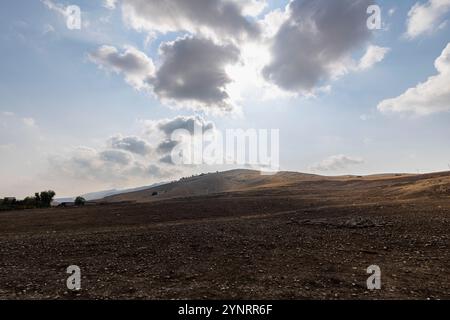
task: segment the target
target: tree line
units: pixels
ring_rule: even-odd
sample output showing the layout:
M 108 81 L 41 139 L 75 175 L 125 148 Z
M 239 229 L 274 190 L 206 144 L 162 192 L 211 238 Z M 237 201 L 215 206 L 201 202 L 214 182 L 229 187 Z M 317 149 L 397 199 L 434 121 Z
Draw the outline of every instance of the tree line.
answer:
M 46 208 L 50 207 L 53 200 L 56 194 L 53 190 L 47 190 L 49 191 L 36 192 L 34 196 L 28 197 L 22 200 L 17 200 L 14 198 L 8 198 L 0 199 L 0 210 L 8 210 L 23 209 L 42 208 Z

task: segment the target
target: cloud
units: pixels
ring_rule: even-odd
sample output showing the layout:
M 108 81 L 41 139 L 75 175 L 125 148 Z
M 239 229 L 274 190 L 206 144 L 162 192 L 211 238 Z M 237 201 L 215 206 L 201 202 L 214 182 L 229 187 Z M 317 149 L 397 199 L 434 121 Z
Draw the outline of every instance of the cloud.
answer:
M 142 133 L 138 136 L 125 136 L 118 134 L 106 140 L 103 146 L 95 148 L 83 146 L 77 147 L 58 155 L 54 155 L 49 159 L 52 170 L 52 176 L 58 179 L 69 179 L 85 181 L 102 185 L 102 187 L 135 185 L 141 183 L 159 182 L 163 179 L 173 178 L 191 170 L 185 166 L 174 166 L 171 156 L 172 151 L 180 142 L 172 138 L 172 133 L 179 129 L 183 129 L 192 134 L 196 134 L 195 127 L 205 130 L 214 128 L 214 124 L 199 117 L 184 117 L 180 116 L 172 119 L 150 120 L 142 121 Z
M 135 29 L 145 31 L 155 31 L 163 33 L 185 31 L 194 34 L 201 34 L 222 39 L 237 39 L 258 37 L 259 31 L 257 24 L 246 18 L 245 13 L 250 14 L 255 12 L 255 5 L 261 4 L 261 1 L 200 0 L 124 0 L 122 7 L 123 16 L 125 22 Z
M 290 17 L 289 6 L 287 6 L 286 9 L 278 8 L 271 11 L 266 14 L 263 19 L 259 21 L 264 36 L 268 38 L 274 37 L 280 28 Z
M 447 13 L 450 9 L 450 0 L 429 0 L 424 3 L 417 2 L 410 10 L 408 14 L 407 27 L 406 36 L 411 39 L 415 38 L 421 35 L 435 31 L 443 22 L 443 18 Z
M 250 16 L 257 16 L 262 13 L 264 9 L 268 6 L 268 4 L 266 0 L 230 0 L 241 6 L 243 15 Z
M 390 50 L 390 48 L 376 46 L 374 45 L 370 45 L 367 50 L 365 54 L 361 59 L 359 63 L 358 68 L 360 70 L 365 70 L 369 69 L 375 65 L 376 64 L 382 61 L 386 55 Z
M 171 152 L 179 143 L 179 141 L 169 140 L 165 140 L 159 144 L 157 148 L 157 152 L 163 154 L 167 154 Z
M 0 111 L 0 175 L 4 182 L 0 188 L 0 192 L 22 196 L 31 191 L 50 187 L 56 190 L 59 195 L 69 195 L 110 188 L 124 188 L 170 180 L 196 172 L 197 168 L 192 166 L 174 164 L 171 155 L 174 146 L 178 145 L 177 137 L 172 137 L 172 133 L 179 129 L 184 129 L 188 133 L 201 138 L 200 134 L 196 132 L 195 127 L 206 130 L 215 128 L 214 124 L 200 117 L 186 116 L 167 119 L 142 121 L 140 131 L 134 135 L 115 134 L 94 147 L 90 146 L 84 146 L 72 147 L 41 135 L 38 125 L 30 126 L 24 122 L 25 117 L 6 111 Z M 52 148 L 57 145 L 57 149 Z
M 313 165 L 310 170 L 317 171 L 337 171 L 346 169 L 352 166 L 364 163 L 364 162 L 361 158 L 357 158 L 351 157 L 344 155 L 333 155 L 317 164 Z
M 173 169 L 169 171 L 165 168 L 158 166 L 155 159 L 137 156 L 123 150 L 113 149 L 96 149 L 83 146 L 71 150 L 68 154 L 53 156 L 49 159 L 52 170 L 52 176 L 62 179 L 69 179 L 80 180 L 84 182 L 89 181 L 99 184 L 118 185 L 122 186 L 133 185 L 140 183 L 146 183 L 150 181 L 157 181 L 178 174 L 177 170 Z
M 146 155 L 151 152 L 151 148 L 148 142 L 141 138 L 136 136 L 132 136 L 124 137 L 121 135 L 117 135 L 112 137 L 109 142 L 112 148 L 125 150 L 135 154 L 142 155 Z
M 100 68 L 124 75 L 126 82 L 137 90 L 147 90 L 154 93 L 161 101 L 175 106 L 215 111 L 231 111 L 234 107 L 226 88 L 232 81 L 226 70 L 227 65 L 236 63 L 239 59 L 239 49 L 233 45 L 223 45 L 217 44 L 211 40 L 192 37 L 183 37 L 171 42 L 163 43 L 160 48 L 160 66 L 156 72 L 152 59 L 143 52 L 133 47 L 127 46 L 121 54 L 115 47 L 103 45 L 95 51 L 87 55 L 90 61 L 97 64 Z
M 326 81 L 345 72 L 351 61 L 350 57 L 352 50 L 358 48 L 369 40 L 371 33 L 367 26 L 367 8 L 374 2 L 370 0 L 341 0 L 337 1 L 321 0 L 293 0 L 288 7 L 288 17 L 276 34 L 271 45 L 272 60 L 263 70 L 263 75 L 266 80 L 275 84 L 287 91 L 302 93 L 310 93 L 318 86 L 322 86 Z
M 159 162 L 162 163 L 168 164 L 170 165 L 174 165 L 174 163 L 171 155 L 169 154 L 166 155 L 159 159 Z
M 206 121 L 206 120 L 199 116 L 194 117 L 192 116 L 186 117 L 180 116 L 175 118 L 156 121 L 150 121 L 146 122 L 147 134 L 151 134 L 155 132 L 160 132 L 162 135 L 156 148 L 156 152 L 158 153 L 160 163 L 173 164 L 172 159 L 172 152 L 176 146 L 177 146 L 181 143 L 179 135 L 176 139 L 171 135 L 181 129 L 195 139 L 201 139 L 204 132 L 214 132 L 215 126 L 213 122 Z
M 164 43 L 160 48 L 162 63 L 157 72 L 155 78 L 150 81 L 154 88 L 154 92 L 161 100 L 178 105 L 187 106 L 209 110 L 214 109 L 225 111 L 231 111 L 233 108 L 226 86 L 233 81 L 226 72 L 226 66 L 237 62 L 239 58 L 239 51 L 234 45 L 219 45 L 210 40 L 191 37 L 180 38 L 173 42 Z
M 195 134 L 195 128 L 200 128 L 204 130 L 204 131 L 211 130 L 215 128 L 214 123 L 206 121 L 206 120 L 199 116 L 178 116 L 178 117 L 171 119 L 160 120 L 156 122 L 148 122 L 147 126 L 151 127 L 155 127 L 162 131 L 166 136 L 170 136 L 174 131 L 182 129 L 187 131 L 191 134 Z
M 103 6 L 108 9 L 112 10 L 116 8 L 116 5 L 118 0 L 103 0 Z
M 110 70 L 119 74 L 123 74 L 125 78 L 126 82 L 138 90 L 144 89 L 148 89 L 149 87 L 148 83 L 155 72 L 155 68 L 152 59 L 147 56 L 146 54 L 131 46 L 125 46 L 123 52 L 121 53 L 114 47 L 105 45 L 100 47 L 95 51 L 87 55 L 89 59 L 103 69 Z
M 386 113 L 390 112 L 405 113 L 410 113 L 418 115 L 428 115 L 434 113 L 450 111 L 450 43 L 449 43 L 435 62 L 435 67 L 439 74 L 429 77 L 424 83 L 419 83 L 416 87 L 410 88 L 398 97 L 385 100 L 379 103 L 377 107 L 379 111 Z
M 106 150 L 99 153 L 100 157 L 103 161 L 121 165 L 128 165 L 132 160 L 132 158 L 130 154 L 124 151 L 120 150 Z

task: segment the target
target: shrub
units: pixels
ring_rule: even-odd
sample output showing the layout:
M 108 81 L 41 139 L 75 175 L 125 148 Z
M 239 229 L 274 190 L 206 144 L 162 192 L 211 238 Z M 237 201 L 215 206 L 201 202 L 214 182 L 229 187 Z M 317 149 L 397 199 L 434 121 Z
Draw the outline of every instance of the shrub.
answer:
M 84 206 L 86 202 L 86 201 L 83 197 L 79 196 L 75 199 L 75 205 L 78 206 Z
M 47 190 L 49 191 L 44 191 L 40 193 L 40 206 L 43 207 L 47 207 L 47 208 L 51 206 L 51 202 L 52 202 L 55 195 L 55 192 L 51 190 Z

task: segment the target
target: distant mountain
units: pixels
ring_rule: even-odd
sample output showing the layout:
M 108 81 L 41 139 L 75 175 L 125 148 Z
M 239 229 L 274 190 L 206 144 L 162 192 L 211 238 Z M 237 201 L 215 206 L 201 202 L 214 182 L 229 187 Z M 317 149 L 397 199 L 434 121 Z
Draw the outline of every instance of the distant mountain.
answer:
M 118 190 L 120 189 L 114 189 L 88 193 L 81 195 L 84 198 L 88 201 L 92 201 L 102 199 L 106 197 L 117 195 L 119 195 L 123 193 L 135 192 L 159 186 L 160 185 L 165 184 L 163 183 L 156 183 L 151 185 L 134 188 L 126 189 Z M 76 197 L 68 197 L 66 198 L 59 198 L 55 199 L 56 203 L 69 202 L 74 202 Z

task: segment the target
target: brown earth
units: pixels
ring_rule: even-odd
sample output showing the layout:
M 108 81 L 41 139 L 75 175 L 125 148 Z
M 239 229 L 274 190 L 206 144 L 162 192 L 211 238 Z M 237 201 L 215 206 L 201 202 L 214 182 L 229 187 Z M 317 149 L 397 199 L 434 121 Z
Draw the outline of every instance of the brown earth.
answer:
M 365 177 L 324 177 L 291 173 L 281 173 L 275 176 L 262 176 L 252 171 L 233 171 L 193 178 L 147 190 L 113 197 L 96 206 L 80 208 L 58 208 L 0 213 L 0 298 L 5 299 L 220 299 L 401 299 L 450 299 L 449 250 L 450 204 L 450 172 L 421 175 L 384 175 Z M 65 286 L 68 265 L 79 265 L 82 273 L 82 290 L 77 293 L 69 292 Z M 366 285 L 366 267 L 377 264 L 381 269 L 382 290 L 368 291 Z M 159 195 L 152 196 L 156 189 Z

